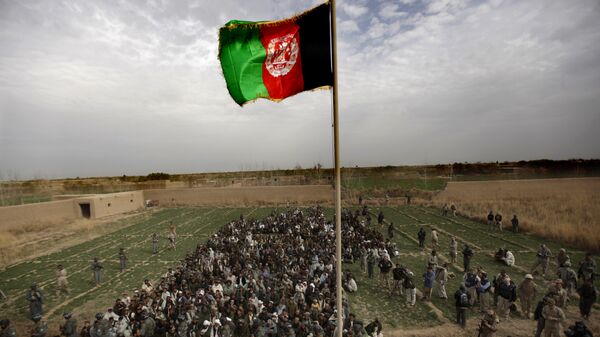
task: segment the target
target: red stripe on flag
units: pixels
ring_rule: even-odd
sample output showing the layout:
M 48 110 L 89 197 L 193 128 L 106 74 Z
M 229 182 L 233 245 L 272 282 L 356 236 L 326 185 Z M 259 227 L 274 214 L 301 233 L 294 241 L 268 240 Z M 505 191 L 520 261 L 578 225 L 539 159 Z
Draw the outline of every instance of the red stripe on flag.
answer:
M 302 66 L 300 48 L 300 30 L 298 25 L 294 21 L 275 26 L 261 27 L 260 35 L 260 39 L 266 51 L 266 57 L 264 62 L 262 75 L 264 84 L 268 91 L 269 95 L 272 99 L 282 99 L 291 96 L 304 90 L 304 82 L 302 72 Z

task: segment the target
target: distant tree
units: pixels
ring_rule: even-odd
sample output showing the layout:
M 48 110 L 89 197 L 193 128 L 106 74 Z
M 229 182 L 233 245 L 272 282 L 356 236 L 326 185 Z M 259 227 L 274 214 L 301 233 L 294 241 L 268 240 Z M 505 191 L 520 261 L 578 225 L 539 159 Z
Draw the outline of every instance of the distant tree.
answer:
M 151 173 L 147 175 L 144 179 L 145 181 L 160 180 L 170 180 L 170 175 L 166 173 L 158 172 L 156 173 Z

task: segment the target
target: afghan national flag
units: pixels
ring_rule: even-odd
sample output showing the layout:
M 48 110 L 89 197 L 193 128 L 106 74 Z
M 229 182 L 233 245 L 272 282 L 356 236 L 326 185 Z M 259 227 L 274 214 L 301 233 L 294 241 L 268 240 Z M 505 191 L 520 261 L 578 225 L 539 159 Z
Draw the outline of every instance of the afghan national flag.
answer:
M 330 29 L 330 3 L 325 3 L 297 16 L 285 20 L 264 22 L 231 21 L 219 30 L 219 56 L 229 92 L 234 100 L 240 105 L 258 98 L 265 98 L 277 101 L 306 90 L 334 85 L 331 64 Z

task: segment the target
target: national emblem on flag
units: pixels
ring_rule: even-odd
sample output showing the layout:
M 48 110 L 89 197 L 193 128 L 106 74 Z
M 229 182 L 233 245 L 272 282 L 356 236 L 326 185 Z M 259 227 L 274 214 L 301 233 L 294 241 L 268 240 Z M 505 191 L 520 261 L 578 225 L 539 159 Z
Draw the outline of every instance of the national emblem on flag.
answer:
M 330 13 L 330 3 L 325 3 L 294 17 L 278 21 L 255 22 L 232 20 L 219 30 L 219 58 L 230 95 L 240 105 L 259 98 L 263 98 L 278 101 L 303 91 L 333 86 L 333 75 L 331 66 Z

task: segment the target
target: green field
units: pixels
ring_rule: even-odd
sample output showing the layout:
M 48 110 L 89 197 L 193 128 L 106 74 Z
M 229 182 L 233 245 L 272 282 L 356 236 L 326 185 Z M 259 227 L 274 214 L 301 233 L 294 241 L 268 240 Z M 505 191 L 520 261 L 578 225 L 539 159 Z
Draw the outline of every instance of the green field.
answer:
M 241 213 L 248 218 L 262 218 L 277 209 L 271 208 L 171 208 L 143 214 L 128 220 L 132 224 L 115 232 L 34 260 L 14 265 L 0 271 L 1 288 L 9 298 L 0 304 L 0 316 L 22 321 L 28 321 L 28 305 L 24 298 L 25 291 L 33 281 L 41 286 L 46 297 L 45 310 L 51 320 L 59 318 L 62 312 L 68 310 L 87 315 L 105 308 L 113 303 L 115 298 L 125 291 L 130 293 L 140 286 L 144 278 L 155 280 L 171 266 L 175 266 L 188 252 L 230 220 L 238 218 Z M 399 261 L 414 271 L 418 288 L 422 287 L 421 276 L 425 269 L 428 250 L 421 252 L 416 244 L 416 233 L 421 225 L 438 227 L 440 234 L 440 257 L 447 257 L 449 235 L 457 236 L 461 249 L 464 242 L 473 244 L 475 253 L 472 266 L 482 265 L 491 278 L 505 267 L 493 260 L 490 255 L 500 247 L 509 248 L 515 253 L 517 266 L 507 271 L 518 284 L 534 261 L 536 249 L 543 240 L 533 236 L 508 232 L 487 232 L 487 226 L 464 218 L 442 217 L 437 210 L 419 207 L 402 206 L 382 208 L 387 220 L 395 223 L 397 231 L 394 240 L 400 249 L 401 254 Z M 408 308 L 404 305 L 405 299 L 397 295 L 392 297 L 389 292 L 377 283 L 377 271 L 374 280 L 368 280 L 356 264 L 343 266 L 358 277 L 359 293 L 349 295 L 351 308 L 362 320 L 369 321 L 377 316 L 387 327 L 424 327 L 437 325 L 454 318 L 454 304 L 452 300 L 444 301 L 434 297 L 432 305 L 417 301 L 417 307 Z M 156 255 L 151 254 L 151 234 L 155 232 L 164 237 L 170 221 L 177 225 L 178 241 L 177 251 L 165 249 L 165 239 L 161 243 L 161 251 Z M 71 294 L 65 298 L 55 295 L 55 268 L 60 262 L 68 271 Z M 96 288 L 91 281 L 90 261 L 98 256 L 104 264 L 104 282 Z M 458 287 L 462 276 L 462 263 L 450 269 L 458 276 L 449 282 L 447 289 L 450 298 Z M 129 258 L 129 269 L 123 273 L 119 273 L 118 251 L 120 247 L 125 247 Z M 568 247 L 572 261 L 577 264 L 583 257 L 584 252 Z M 559 244 L 546 242 L 555 254 L 561 248 Z M 334 214 L 330 207 L 326 212 L 328 218 Z M 556 266 L 551 266 L 549 274 L 554 274 Z M 430 231 L 426 242 L 430 243 Z M 379 209 L 371 209 L 375 214 Z

